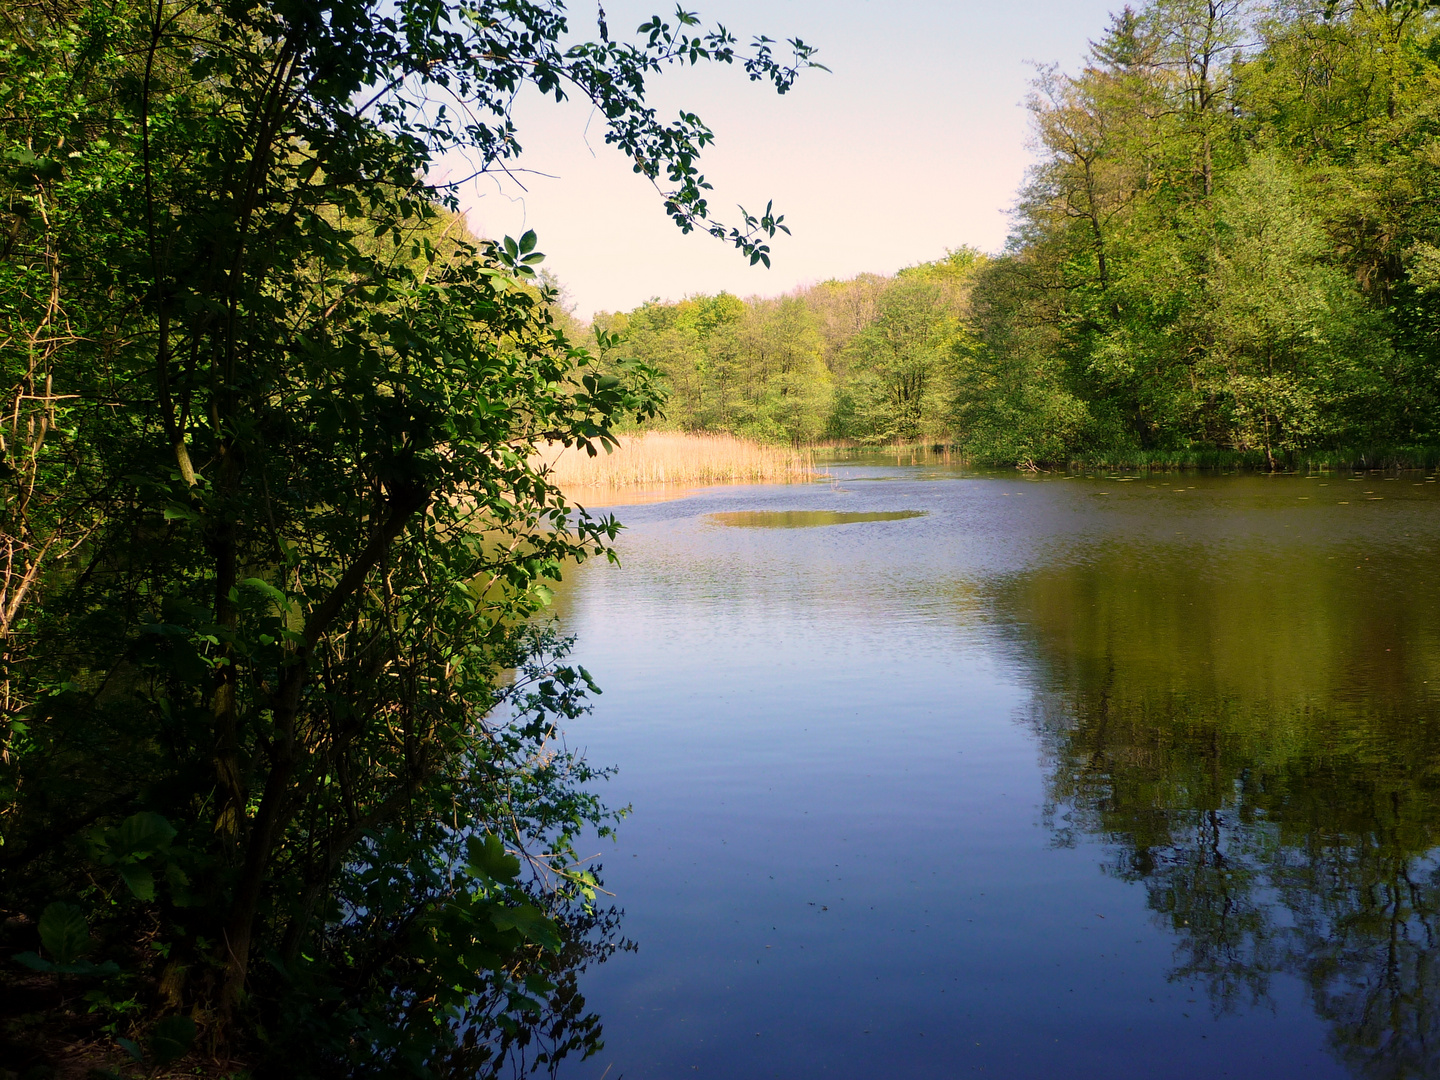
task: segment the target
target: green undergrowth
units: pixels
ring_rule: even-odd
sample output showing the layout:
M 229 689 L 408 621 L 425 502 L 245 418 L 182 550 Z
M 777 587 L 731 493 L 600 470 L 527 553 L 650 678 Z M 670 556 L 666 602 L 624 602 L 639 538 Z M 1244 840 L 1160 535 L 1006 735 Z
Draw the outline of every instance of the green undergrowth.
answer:
M 1430 470 L 1440 466 L 1440 447 L 1402 446 L 1327 450 L 1292 451 L 1274 454 L 1273 463 L 1263 450 L 1242 451 L 1207 448 L 1162 451 L 1124 450 L 1095 452 L 1072 460 L 1069 464 L 1073 469 L 1118 468 L 1154 471 L 1185 470 L 1208 471 L 1307 472 L 1322 470 Z
M 1239 450 L 1202 447 L 1174 450 L 1147 450 L 1120 448 L 1094 451 L 1062 461 L 1018 461 L 970 453 L 958 446 L 927 443 L 873 446 L 816 445 L 812 448 L 818 459 L 837 462 L 860 459 L 893 461 L 898 464 L 945 464 L 958 467 L 1013 468 L 1036 471 L 1121 469 L 1151 471 L 1283 472 L 1398 470 L 1434 470 L 1440 467 L 1440 446 L 1396 446 L 1276 452 L 1271 460 L 1264 450 Z

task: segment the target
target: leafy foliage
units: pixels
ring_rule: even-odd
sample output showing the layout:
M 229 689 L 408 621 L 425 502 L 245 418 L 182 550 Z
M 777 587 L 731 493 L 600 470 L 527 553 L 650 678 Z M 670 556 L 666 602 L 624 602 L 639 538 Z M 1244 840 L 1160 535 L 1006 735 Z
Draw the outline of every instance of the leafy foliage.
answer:
M 595 327 L 602 334 L 622 334 L 628 351 L 663 371 L 670 396 L 666 419 L 686 430 L 725 432 L 766 441 L 803 443 L 826 437 L 871 443 L 949 439 L 955 350 L 969 339 L 964 323 L 971 281 L 985 259 L 965 248 L 938 261 L 909 268 L 892 278 L 864 275 L 849 281 L 830 281 L 779 299 L 695 296 L 675 304 L 652 301 L 629 313 L 597 315 Z
M 1440 83 L 1440 10 L 1430 3 L 1227 0 L 1152 0 L 1115 13 L 1078 74 L 1042 67 L 1029 100 L 1038 159 L 1019 195 L 1008 250 L 989 260 L 964 251 L 896 275 L 825 283 L 779 302 L 703 296 L 598 320 L 608 330 L 627 330 L 632 349 L 664 371 L 674 395 L 670 418 L 684 427 L 799 442 L 824 436 L 867 442 L 949 442 L 976 460 L 1007 465 L 1221 456 L 1266 464 L 1379 448 L 1440 446 L 1440 223 L 1435 200 L 1440 139 L 1433 102 Z M 785 341 L 807 359 L 781 365 Z
M 574 858 L 573 837 L 614 820 L 585 785 L 603 776 L 559 745 L 559 725 L 583 712 L 590 676 L 563 663 L 564 644 L 529 628 L 566 565 L 610 552 L 617 524 L 575 512 L 530 461 L 540 440 L 598 451 L 621 420 L 653 417 L 664 399 L 648 364 L 597 355 L 567 339 L 534 233 L 491 243 L 466 234 L 450 188 L 430 183 L 428 164 L 459 147 L 483 170 L 502 167 L 522 149 L 508 109 L 519 87 L 586 96 L 682 230 L 704 229 L 762 263 L 783 220 L 772 208 L 727 227 L 712 218 L 697 158 L 712 136 L 693 114 L 662 122 L 645 100 L 648 79 L 673 64 L 729 63 L 785 92 L 812 52 L 797 39 L 782 63 L 764 37 L 747 48 L 684 12 L 644 23 L 636 41 L 571 42 L 561 3 L 291 5 L 290 3 L 21 4 L 0 16 L 0 206 L 6 239 L 0 257 L 0 364 L 10 393 L 0 448 L 0 636 L 5 704 L 0 790 L 4 907 L 41 916 L 30 969 L 90 980 L 91 1002 L 136 1056 L 160 1066 L 197 1047 L 226 1046 L 283 1063 L 287 1074 L 463 1075 L 547 1062 L 598 1045 L 598 1026 L 575 992 L 575 972 L 614 942 L 615 918 L 595 906 L 598 878 Z
M 991 265 L 976 286 L 976 348 L 968 351 L 960 398 L 962 442 L 975 456 L 997 461 L 1059 461 L 1095 453 L 1148 453 L 1203 448 L 1259 453 L 1273 466 L 1284 456 L 1334 449 L 1434 442 L 1440 351 L 1425 270 L 1437 223 L 1430 200 L 1416 196 L 1433 185 L 1435 125 L 1432 106 L 1440 25 L 1431 5 L 1155 1 L 1115 16 L 1080 75 L 1042 70 L 1030 103 L 1041 157 L 1024 190 L 1009 253 Z
M 81 910 L 73 906 L 57 902 L 47 906 L 39 921 L 38 928 L 42 944 L 60 966 L 74 964 L 88 949 L 89 943 L 88 927 Z

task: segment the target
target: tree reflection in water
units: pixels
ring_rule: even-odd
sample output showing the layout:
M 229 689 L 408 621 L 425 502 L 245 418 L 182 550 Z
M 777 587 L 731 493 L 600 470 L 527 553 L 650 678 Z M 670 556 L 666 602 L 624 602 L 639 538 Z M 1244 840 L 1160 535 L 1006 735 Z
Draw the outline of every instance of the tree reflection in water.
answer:
M 1418 583 L 1429 581 L 1419 553 L 1391 552 L 1384 570 L 1359 576 L 1332 550 L 1231 549 L 1217 555 L 1116 546 L 1015 581 L 1006 600 L 1038 660 L 1040 687 L 1028 717 L 1047 755 L 1047 821 L 1061 845 L 1096 836 L 1108 846 L 1107 872 L 1144 886 L 1150 907 L 1177 942 L 1173 979 L 1204 984 L 1218 1013 L 1268 1006 L 1275 973 L 1298 976 L 1330 1031 L 1332 1050 L 1358 1077 L 1389 1078 L 1440 1076 L 1440 995 L 1434 955 L 1440 924 L 1440 714 L 1434 687 L 1440 687 L 1440 609 Z

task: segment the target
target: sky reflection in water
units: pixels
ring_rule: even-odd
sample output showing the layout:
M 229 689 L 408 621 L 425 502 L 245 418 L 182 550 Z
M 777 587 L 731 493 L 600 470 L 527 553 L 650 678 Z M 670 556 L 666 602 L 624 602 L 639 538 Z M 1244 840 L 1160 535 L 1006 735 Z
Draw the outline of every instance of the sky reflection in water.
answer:
M 604 1021 L 606 1050 L 563 1071 L 570 1077 L 935 1077 L 982 1071 L 1009 1077 L 1391 1077 L 1440 1075 L 1440 993 L 1430 949 L 1440 911 L 1440 576 L 1440 498 L 1425 478 L 965 477 L 939 470 L 840 466 L 831 485 L 708 490 L 684 501 L 622 508 L 621 569 L 589 563 L 559 593 L 561 621 L 605 693 L 569 738 L 621 770 L 604 794 L 635 811 L 603 854 L 606 884 L 628 913 L 622 930 L 640 946 L 587 973 L 581 988 Z M 713 514 L 889 515 L 920 509 L 925 514 L 835 528 L 714 528 Z

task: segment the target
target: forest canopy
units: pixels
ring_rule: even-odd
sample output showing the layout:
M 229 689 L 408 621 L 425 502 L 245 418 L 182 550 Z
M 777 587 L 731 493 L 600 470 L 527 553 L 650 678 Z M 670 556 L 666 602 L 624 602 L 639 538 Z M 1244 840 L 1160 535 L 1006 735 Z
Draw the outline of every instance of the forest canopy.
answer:
M 984 261 L 976 252 L 963 248 L 940 261 L 908 269 L 892 279 L 867 274 L 848 281 L 830 281 L 779 299 L 697 296 L 678 303 L 652 301 L 628 313 L 598 313 L 594 329 L 624 337 L 626 351 L 665 372 L 668 394 L 666 421 L 688 430 L 723 431 L 757 439 L 800 443 L 833 436 L 873 443 L 945 439 L 953 346 L 965 336 L 962 320 L 973 274 Z
M 646 102 L 647 81 L 673 65 L 730 63 L 783 94 L 810 58 L 803 42 L 739 41 L 682 11 L 641 24 L 632 41 L 575 34 L 560 2 L 122 0 L 110 5 L 61 2 L 9 4 L 0 15 L 0 355 L 7 397 L 0 433 L 0 873 L 6 1010 L 0 1060 L 44 1072 L 58 1053 L 98 1047 L 96 1063 L 155 1071 L 193 1050 L 282 1075 L 471 1076 L 532 1067 L 598 1046 L 600 1029 L 576 991 L 576 971 L 614 946 L 614 915 L 598 902 L 596 868 L 577 859 L 572 840 L 613 820 L 586 783 L 601 775 L 556 741 L 556 727 L 583 709 L 590 676 L 561 662 L 565 644 L 531 626 L 566 565 L 609 553 L 618 525 L 574 509 L 533 463 L 533 447 L 548 440 L 594 453 L 612 444 L 615 424 L 649 418 L 664 401 L 647 364 L 601 357 L 565 336 L 533 233 L 492 243 L 466 233 L 453 190 L 430 182 L 430 163 L 458 147 L 483 169 L 503 168 L 522 148 L 510 111 L 518 91 L 586 98 L 680 229 L 705 231 L 763 263 L 781 219 L 770 211 L 717 222 L 697 160 L 712 134 L 694 114 L 663 120 Z
M 663 369 L 675 396 L 670 418 L 683 426 L 776 438 L 944 442 L 988 463 L 1062 464 L 1074 459 L 1156 459 L 1219 451 L 1269 467 L 1298 455 L 1440 444 L 1440 73 L 1440 12 L 1425 0 L 1158 0 L 1114 14 L 1078 72 L 1041 68 L 1028 101 L 1036 158 L 1014 208 L 1009 245 L 993 259 L 966 252 L 895 275 L 825 283 L 775 301 L 696 296 L 678 305 L 652 304 L 598 323 L 628 329 L 635 353 Z

